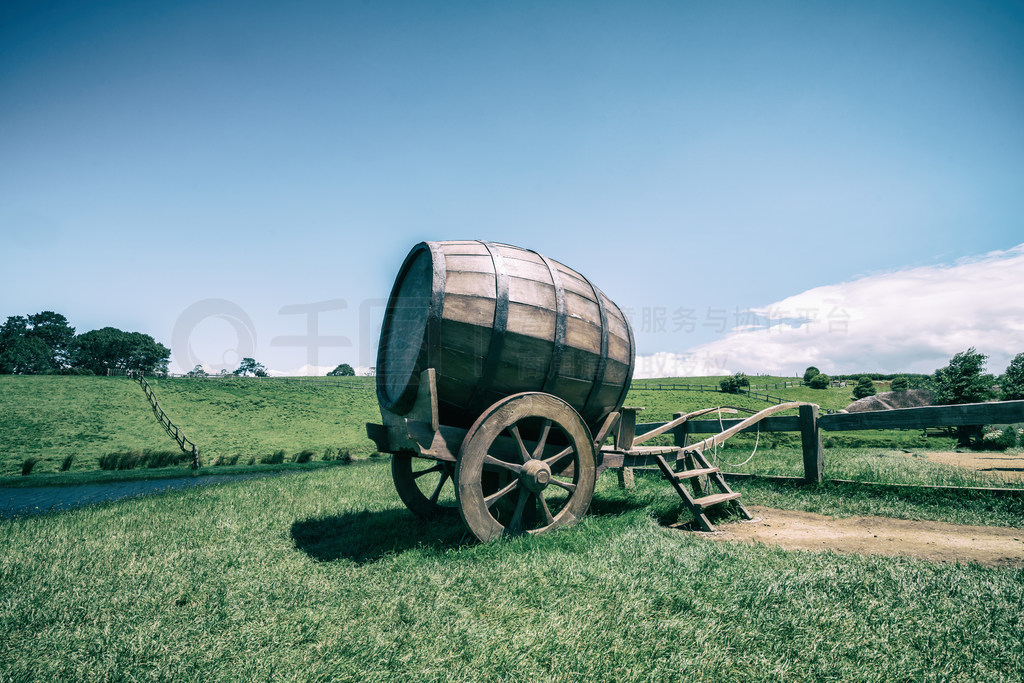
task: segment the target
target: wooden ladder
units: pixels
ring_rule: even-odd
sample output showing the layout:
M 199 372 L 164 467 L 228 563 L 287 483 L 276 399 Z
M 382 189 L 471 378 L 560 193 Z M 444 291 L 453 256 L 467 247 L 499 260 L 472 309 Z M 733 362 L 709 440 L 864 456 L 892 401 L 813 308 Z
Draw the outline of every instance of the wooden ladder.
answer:
M 741 494 L 730 489 L 725 481 L 720 469 L 711 465 L 699 450 L 684 451 L 685 455 L 684 464 L 692 458 L 694 468 L 677 471 L 672 468 L 662 455 L 656 455 L 656 461 L 663 474 L 664 478 L 670 481 L 680 497 L 690 510 L 702 531 L 714 533 L 715 529 L 704 513 L 705 508 L 729 501 L 734 501 L 744 519 L 751 520 L 752 516 L 739 501 Z M 691 478 L 697 496 L 703 492 L 695 478 L 707 474 L 710 481 L 720 492 L 694 498 L 681 482 Z

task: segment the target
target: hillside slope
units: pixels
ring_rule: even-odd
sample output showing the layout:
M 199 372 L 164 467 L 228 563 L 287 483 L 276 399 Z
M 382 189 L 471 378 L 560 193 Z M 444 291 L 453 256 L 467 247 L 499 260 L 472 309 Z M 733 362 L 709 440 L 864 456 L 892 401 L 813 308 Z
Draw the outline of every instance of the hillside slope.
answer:
M 98 469 L 97 459 L 110 452 L 130 450 L 173 450 L 178 447 L 158 423 L 139 385 L 127 378 L 74 376 L 0 376 L 0 476 L 20 474 L 22 464 L 28 456 L 41 458 L 34 472 L 55 472 L 67 455 L 75 455 L 73 471 Z
M 200 447 L 205 464 L 239 455 L 238 464 L 284 449 L 288 457 L 306 448 L 321 454 L 328 448 L 350 450 L 353 455 L 366 455 L 375 449 L 366 436 L 365 422 L 381 422 L 372 378 L 356 378 L 346 381 L 351 387 L 322 383 L 274 378 L 186 379 L 149 380 L 162 407 Z

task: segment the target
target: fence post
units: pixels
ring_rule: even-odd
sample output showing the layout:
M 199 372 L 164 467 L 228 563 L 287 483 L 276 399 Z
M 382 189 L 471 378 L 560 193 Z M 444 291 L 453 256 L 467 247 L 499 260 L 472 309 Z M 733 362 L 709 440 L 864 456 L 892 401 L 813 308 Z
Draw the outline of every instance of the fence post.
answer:
M 818 407 L 814 405 L 800 405 L 799 410 L 799 418 L 805 475 L 805 481 L 812 483 L 821 483 L 823 476 L 823 450 L 821 434 L 817 424 L 818 412 Z

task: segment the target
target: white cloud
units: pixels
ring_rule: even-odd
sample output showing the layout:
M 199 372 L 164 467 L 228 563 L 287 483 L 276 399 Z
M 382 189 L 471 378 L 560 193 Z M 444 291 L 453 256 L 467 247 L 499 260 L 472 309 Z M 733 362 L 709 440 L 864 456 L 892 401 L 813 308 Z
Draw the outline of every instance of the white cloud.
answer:
M 1001 373 L 1014 355 L 1024 351 L 1024 243 L 1012 249 L 958 262 L 953 265 L 928 266 L 863 277 L 854 281 L 814 288 L 752 312 L 750 318 L 720 340 L 694 347 L 683 353 L 659 353 L 637 358 L 636 377 L 712 375 L 737 372 L 795 375 L 811 364 L 828 373 L 849 373 L 861 371 L 929 373 L 947 364 L 951 356 L 972 346 L 989 357 L 988 372 Z

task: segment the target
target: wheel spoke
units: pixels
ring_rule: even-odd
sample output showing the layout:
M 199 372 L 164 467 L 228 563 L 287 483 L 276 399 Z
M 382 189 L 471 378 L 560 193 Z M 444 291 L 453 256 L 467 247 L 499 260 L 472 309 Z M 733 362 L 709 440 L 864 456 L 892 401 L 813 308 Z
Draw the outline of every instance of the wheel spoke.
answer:
M 484 464 L 510 471 L 514 473 L 518 474 L 522 468 L 521 465 L 511 463 L 495 458 L 489 454 L 484 456 Z
M 509 523 L 508 528 L 512 533 L 517 533 L 523 531 L 523 516 L 527 500 L 530 496 L 529 492 L 524 489 L 520 489 L 519 499 L 518 499 L 515 510 Z
M 526 447 L 518 428 L 518 424 L 513 424 L 508 427 L 508 430 L 515 439 L 519 447 L 521 457 L 524 463 L 528 462 L 532 457 Z
M 488 496 L 486 496 L 484 500 L 488 508 L 490 508 L 502 498 L 509 493 L 517 489 L 519 485 L 520 481 L 517 477 L 516 479 L 514 479 L 507 485 L 496 492 Z
M 433 493 L 429 499 L 431 503 L 436 503 L 441 492 L 443 488 L 449 477 L 448 471 L 442 471 L 442 474 L 438 483 Z
M 550 483 L 564 489 L 570 493 L 574 493 L 577 487 L 576 484 L 561 481 L 556 477 L 551 477 Z
M 554 518 L 549 508 L 542 492 L 537 494 L 538 503 L 546 522 L 546 526 L 554 523 Z
M 439 472 L 444 470 L 442 463 L 438 462 L 433 466 L 427 469 L 421 471 L 415 472 L 412 475 L 413 479 L 417 479 L 428 474 L 435 472 Z
M 543 460 L 550 468 L 555 469 L 556 464 L 558 463 L 566 457 L 575 453 L 575 449 L 571 446 L 570 446 L 550 458 Z
M 538 442 L 533 452 L 532 456 L 534 459 L 538 459 L 542 457 L 546 442 L 549 435 L 552 423 L 552 419 L 545 418 L 543 424 Z

